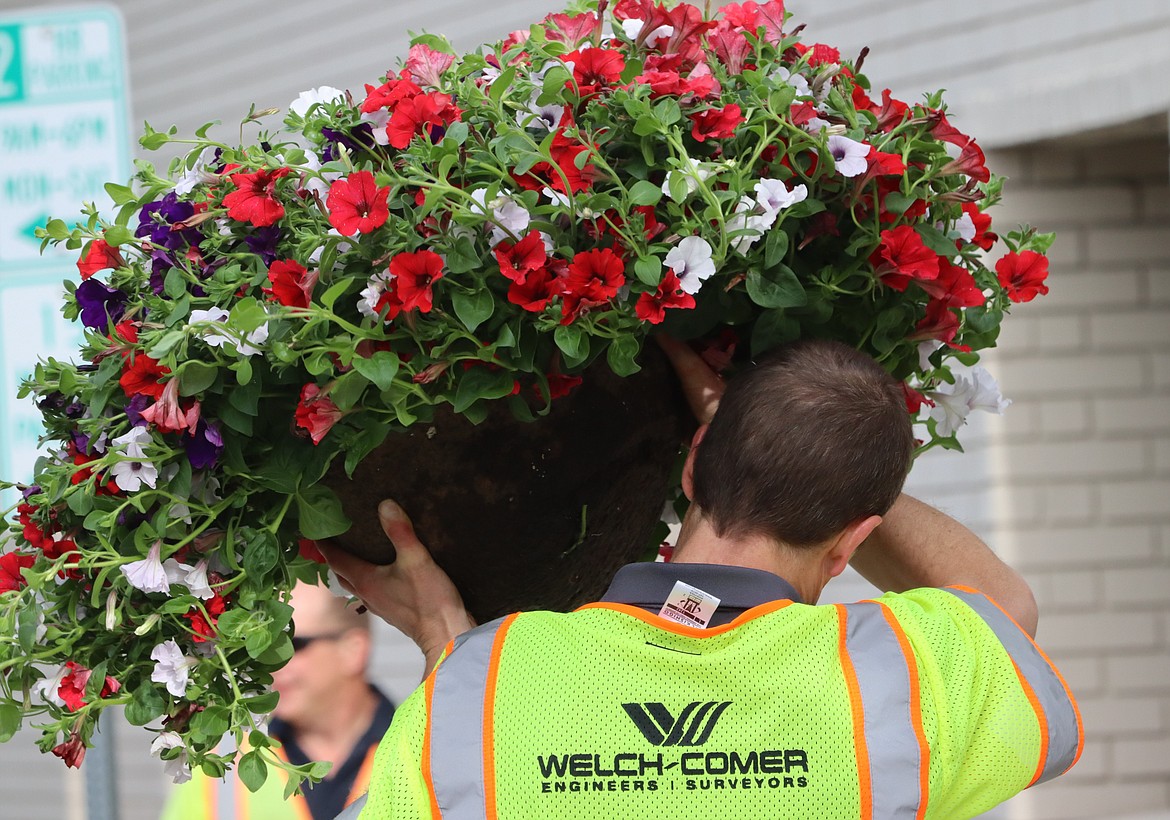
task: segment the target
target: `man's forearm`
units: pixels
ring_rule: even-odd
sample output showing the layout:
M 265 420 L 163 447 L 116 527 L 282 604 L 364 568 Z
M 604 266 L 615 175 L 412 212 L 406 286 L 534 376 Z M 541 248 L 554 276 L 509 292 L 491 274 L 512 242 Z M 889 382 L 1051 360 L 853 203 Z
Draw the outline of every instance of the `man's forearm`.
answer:
M 960 585 L 972 587 L 992 597 L 1031 635 L 1035 634 L 1037 618 L 1036 604 L 1030 587 L 1017 572 L 1003 562 L 970 530 L 946 514 L 903 493 L 884 518 L 882 522 L 857 551 L 851 563 L 863 577 L 884 591 L 900 592 L 915 588 Z

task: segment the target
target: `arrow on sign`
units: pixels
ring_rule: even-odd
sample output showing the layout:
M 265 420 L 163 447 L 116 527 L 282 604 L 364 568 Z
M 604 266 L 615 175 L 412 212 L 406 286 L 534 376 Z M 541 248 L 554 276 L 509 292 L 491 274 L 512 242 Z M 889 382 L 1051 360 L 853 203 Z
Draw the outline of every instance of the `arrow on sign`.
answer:
M 36 235 L 36 230 L 46 226 L 51 217 L 49 214 L 43 214 L 37 217 L 32 220 L 20 230 L 20 235 L 38 244 L 42 241 Z

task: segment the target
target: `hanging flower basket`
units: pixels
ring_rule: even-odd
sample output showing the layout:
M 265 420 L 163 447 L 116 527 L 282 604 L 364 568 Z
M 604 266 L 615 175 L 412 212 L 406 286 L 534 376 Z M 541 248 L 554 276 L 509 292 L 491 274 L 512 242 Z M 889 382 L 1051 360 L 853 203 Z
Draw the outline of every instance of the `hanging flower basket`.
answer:
M 155 749 L 180 776 L 192 765 L 216 776 L 233 760 L 214 751 L 224 733 L 252 742 L 238 769 L 251 787 L 277 759 L 254 728 L 275 703 L 270 674 L 290 659 L 288 591 L 296 578 L 319 575 L 308 540 L 332 538 L 372 557 L 390 560 L 371 509 L 385 495 L 402 500 L 481 618 L 517 606 L 567 607 L 594 595 L 616 566 L 653 547 L 652 535 L 687 421 L 665 365 L 646 336 L 663 331 L 694 342 L 719 371 L 799 336 L 836 338 L 867 351 L 903 382 L 924 446 L 959 447 L 955 434 L 970 408 L 1003 404 L 977 353 L 993 344 L 1009 304 L 1046 292 L 1048 236 L 1026 228 L 996 238 L 986 211 L 1001 195 L 975 141 L 950 125 L 939 94 L 908 104 L 869 84 L 857 62 L 786 30 L 782 2 L 730 4 L 709 20 L 698 7 L 624 0 L 612 8 L 556 15 L 472 54 L 457 55 L 437 36 L 417 37 L 402 71 L 354 93 L 325 87 L 300 95 L 279 124 L 274 109 L 249 113 L 237 142 L 205 126 L 190 138 L 148 128 L 141 144 L 188 150 L 164 173 L 142 162 L 131 185 L 108 184 L 114 214 L 87 207 L 82 223 L 48 222 L 43 240 L 79 251 L 79 281 L 69 283 L 64 313 L 88 329 L 76 362 L 43 361 L 21 390 L 41 408 L 51 449 L 7 522 L 8 551 L 0 558 L 0 739 L 32 716 L 45 728 L 41 747 L 79 765 L 100 712 L 113 704 L 156 734 Z M 297 783 L 321 767 L 282 765 Z

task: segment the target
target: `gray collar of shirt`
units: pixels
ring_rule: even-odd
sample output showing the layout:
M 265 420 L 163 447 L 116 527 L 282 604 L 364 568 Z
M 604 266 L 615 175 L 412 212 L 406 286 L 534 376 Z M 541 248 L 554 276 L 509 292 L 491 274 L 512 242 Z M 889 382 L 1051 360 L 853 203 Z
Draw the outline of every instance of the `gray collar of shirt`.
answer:
M 709 626 L 717 626 L 730 622 L 748 609 L 777 600 L 791 600 L 800 604 L 800 597 L 791 584 L 775 574 L 761 570 L 727 565 L 687 563 L 659 563 L 632 563 L 620 569 L 602 598 L 603 602 L 630 604 L 657 614 L 677 581 L 682 581 L 720 599 L 720 604 Z

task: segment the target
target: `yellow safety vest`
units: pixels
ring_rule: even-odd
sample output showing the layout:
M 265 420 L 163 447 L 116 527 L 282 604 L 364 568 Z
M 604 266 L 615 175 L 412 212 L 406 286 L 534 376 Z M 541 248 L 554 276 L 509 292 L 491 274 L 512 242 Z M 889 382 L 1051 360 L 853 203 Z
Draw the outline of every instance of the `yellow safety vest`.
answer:
M 230 771 L 224 780 L 211 778 L 198 771 L 194 772 L 192 780 L 176 789 L 166 807 L 161 820 L 312 820 L 308 804 L 304 797 L 298 794 L 285 801 L 282 795 L 287 779 L 272 769 L 262 788 L 253 793 Z M 374 766 L 376 747 L 370 747 L 346 800 L 347 806 L 366 792 L 369 787 Z M 275 748 L 275 752 L 287 762 L 283 749 Z
M 376 757 L 373 783 L 361 820 L 428 818 L 451 820 L 556 820 L 560 818 L 808 818 L 812 820 L 953 820 L 980 814 L 1026 787 L 1062 773 L 1077 761 L 1083 741 L 1079 712 L 1061 676 L 1035 644 L 994 602 L 972 589 L 920 589 L 849 605 L 810 606 L 781 600 L 755 607 L 725 626 L 696 630 L 624 604 L 592 604 L 570 614 L 540 612 L 513 615 L 471 631 L 454 642 L 436 670 L 398 711 Z

